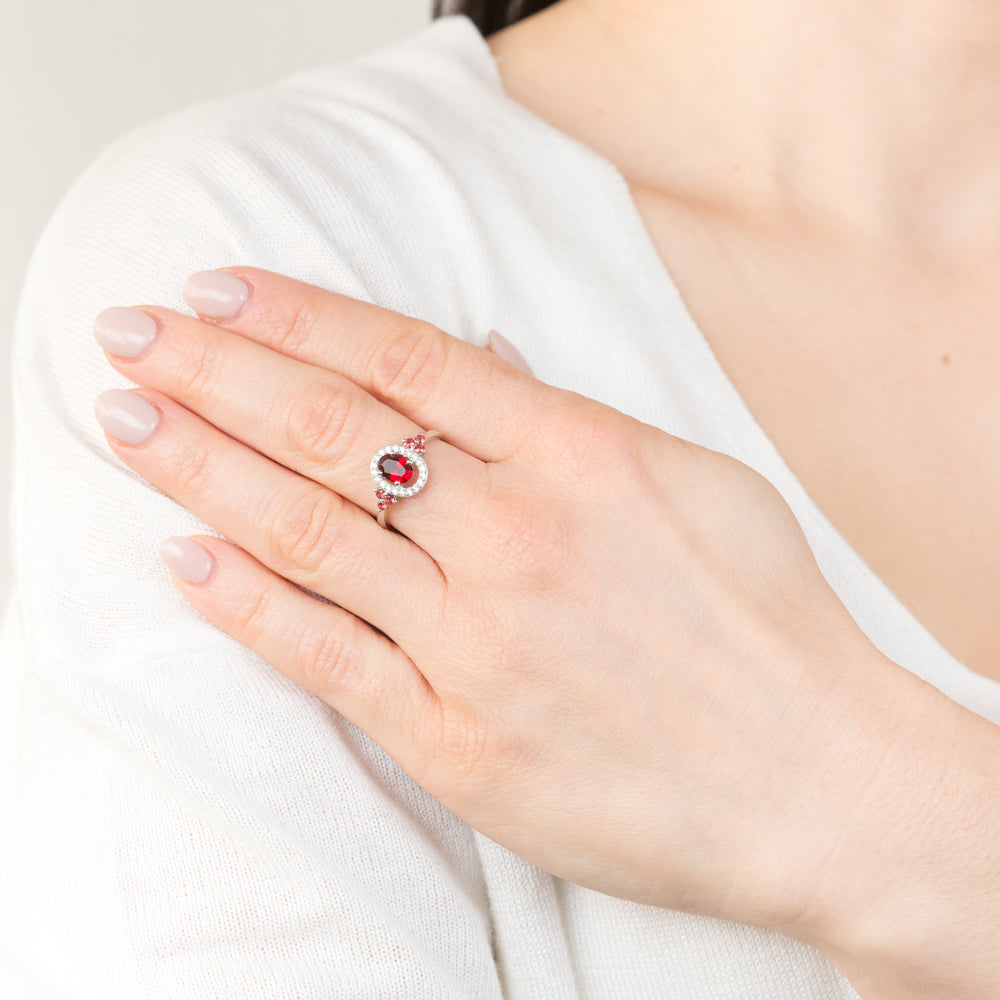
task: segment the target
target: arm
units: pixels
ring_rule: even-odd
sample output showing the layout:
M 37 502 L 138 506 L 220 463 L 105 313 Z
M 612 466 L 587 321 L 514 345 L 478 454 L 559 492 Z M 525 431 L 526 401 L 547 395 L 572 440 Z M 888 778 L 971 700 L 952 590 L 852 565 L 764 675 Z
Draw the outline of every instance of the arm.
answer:
M 740 462 L 682 441 L 589 400 L 544 385 L 426 324 L 252 268 L 230 268 L 248 287 L 239 312 L 209 324 L 157 307 L 142 307 L 160 331 L 148 351 L 111 362 L 145 387 L 132 397 L 159 415 L 149 437 L 110 445 L 130 466 L 224 531 L 237 545 L 200 537 L 205 572 L 178 582 L 195 608 L 371 733 L 428 790 L 478 829 L 549 871 L 607 894 L 776 929 L 822 949 L 874 1000 L 908 995 L 976 997 L 997 967 L 997 954 L 968 945 L 997 919 L 992 866 L 993 774 L 979 770 L 979 754 L 996 754 L 998 732 L 874 650 L 824 581 L 788 508 L 769 484 Z M 361 475 L 375 446 L 432 425 L 448 440 L 432 444 L 437 492 L 406 500 L 393 520 L 403 535 L 384 532 L 364 512 L 372 486 Z M 932 958 L 924 936 L 944 905 L 957 903 L 942 949 Z M 586 471 L 587 493 L 575 504 L 552 502 L 566 489 L 567 459 Z M 288 579 L 324 595 L 336 606 L 308 602 Z M 234 371 L 243 373 L 250 394 L 230 392 Z M 954 838 L 971 827 L 971 846 Z
M 818 889 L 814 911 L 802 913 L 793 934 L 819 948 L 849 979 L 865 1000 L 984 1000 L 996 996 L 1000 970 L 1000 729 L 925 685 L 921 695 L 923 710 L 913 715 L 911 726 L 897 732 L 897 750 L 873 779 L 871 788 L 830 858 L 827 881 Z

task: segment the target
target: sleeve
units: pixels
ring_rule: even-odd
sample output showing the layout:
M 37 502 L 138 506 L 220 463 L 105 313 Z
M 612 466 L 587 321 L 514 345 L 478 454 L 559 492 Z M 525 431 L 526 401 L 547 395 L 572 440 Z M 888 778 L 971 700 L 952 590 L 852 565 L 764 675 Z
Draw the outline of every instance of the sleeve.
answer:
M 156 554 L 163 537 L 213 530 L 139 478 L 111 454 L 92 413 L 97 393 L 130 384 L 108 366 L 90 331 L 94 316 L 106 306 L 153 303 L 184 309 L 179 289 L 193 270 L 242 263 L 276 270 L 360 297 L 389 297 L 399 279 L 377 241 L 386 207 L 376 204 L 382 180 L 331 121 L 297 111 L 287 95 L 255 92 L 177 113 L 124 137 L 105 151 L 64 197 L 35 250 L 19 306 L 14 341 L 15 468 L 11 518 L 15 587 L 0 651 L 5 686 L 19 691 L 0 804 L 0 996 L 14 1000 L 137 998 L 395 998 L 500 997 L 486 892 L 474 833 L 419 788 L 364 734 L 195 613 L 177 593 Z

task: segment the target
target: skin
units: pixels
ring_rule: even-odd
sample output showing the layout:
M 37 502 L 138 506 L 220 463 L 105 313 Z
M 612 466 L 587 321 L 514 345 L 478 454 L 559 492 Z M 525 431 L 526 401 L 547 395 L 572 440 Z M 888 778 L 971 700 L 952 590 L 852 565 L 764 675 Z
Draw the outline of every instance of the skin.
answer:
M 1000 565 L 985 541 L 1000 532 L 1000 466 L 994 461 L 1000 426 L 1000 343 L 993 333 L 1000 308 L 998 190 L 997 8 L 987 3 L 920 2 L 752 3 L 574 2 L 570 0 L 491 38 L 505 87 L 516 100 L 612 161 L 628 182 L 640 215 L 687 307 L 742 399 L 818 507 L 916 618 L 964 665 L 1000 681 L 1000 637 L 993 598 L 1000 588 Z
M 140 447 L 108 439 L 122 460 L 237 543 L 199 536 L 216 561 L 208 582 L 177 585 L 196 609 L 370 733 L 426 788 L 473 826 L 553 873 L 626 898 L 770 927 L 819 947 L 868 1000 L 993 998 L 1000 975 L 998 732 L 880 655 L 826 585 L 788 508 L 771 486 L 743 465 L 540 383 L 424 324 L 262 271 L 230 267 L 254 288 L 249 307 L 235 322 L 207 323 L 149 305 L 161 334 L 140 359 L 108 358 L 163 413 L 159 430 Z M 943 430 L 920 439 L 959 469 L 951 495 L 932 494 L 962 524 L 974 486 L 993 485 L 964 435 L 969 411 L 988 414 L 995 378 L 942 380 L 920 352 L 940 358 L 940 345 L 908 336 L 920 313 L 949 331 L 947 350 L 988 374 L 1000 363 L 983 334 L 1000 304 L 988 278 L 1000 252 L 999 10 L 983 2 L 791 4 L 791 0 L 662 4 L 660 0 L 568 0 L 490 40 L 509 94 L 615 163 L 689 304 L 721 299 L 719 260 L 739 261 L 739 314 L 759 313 L 788 359 L 769 383 L 752 362 L 762 340 L 724 313 L 694 310 L 737 385 L 796 472 L 878 571 L 952 643 L 974 635 L 966 661 L 995 673 L 992 588 L 978 588 L 980 602 L 930 600 L 964 578 L 989 579 L 986 546 L 946 537 L 932 552 L 895 510 L 886 528 L 855 512 L 815 472 L 820 459 L 864 447 L 862 467 L 887 468 L 888 483 L 910 481 L 901 439 L 860 433 L 793 436 L 814 397 L 839 415 L 847 402 L 869 402 L 858 428 L 884 427 L 919 385 Z M 427 450 L 436 486 L 391 511 L 401 536 L 376 528 L 366 464 L 377 447 L 429 425 L 445 434 Z M 561 485 L 551 460 L 569 437 L 588 442 L 602 505 L 552 505 Z M 818 356 L 838 393 L 788 393 Z M 413 586 L 386 591 L 377 572 L 391 557 Z M 326 596 L 342 608 L 315 603 L 287 580 Z M 845 313 L 840 296 L 880 307 Z M 900 372 L 895 397 L 881 372 Z
M 196 536 L 215 561 L 207 580 L 176 583 L 198 611 L 364 729 L 448 808 L 490 837 L 553 873 L 612 895 L 776 929 L 822 949 L 868 997 L 990 997 L 1000 962 L 992 928 L 1000 917 L 995 878 L 1000 826 L 993 804 L 1000 788 L 1000 733 L 876 651 L 829 587 L 784 499 L 762 476 L 735 459 L 681 440 L 588 399 L 543 384 L 492 355 L 421 322 L 269 272 L 232 267 L 252 288 L 248 306 L 232 322 L 208 322 L 150 305 L 159 335 L 139 357 L 108 359 L 161 414 L 155 433 L 139 445 L 107 438 L 121 460 L 232 540 Z M 378 447 L 433 424 L 445 437 L 427 446 L 434 484 L 391 510 L 396 533 L 377 526 L 367 462 Z M 593 471 L 587 483 L 601 504 L 553 504 L 562 487 L 559 458 L 570 439 Z M 323 595 L 338 606 L 316 602 L 291 583 Z
M 1000 248 L 1000 180 L 994 167 L 1000 155 L 1000 63 L 1000 9 L 982 0 L 885 0 L 803 4 L 787 0 L 709 0 L 697 3 L 665 3 L 660 0 L 563 0 L 541 13 L 489 39 L 506 83 L 522 103 L 560 115 L 560 125 L 612 159 L 632 183 L 675 198 L 754 215 L 788 227 L 823 227 L 858 246 L 877 241 L 880 251 L 945 266 L 973 266 L 994 260 Z M 545 54 L 548 84 L 534 65 Z M 531 95 L 520 86 L 534 70 Z

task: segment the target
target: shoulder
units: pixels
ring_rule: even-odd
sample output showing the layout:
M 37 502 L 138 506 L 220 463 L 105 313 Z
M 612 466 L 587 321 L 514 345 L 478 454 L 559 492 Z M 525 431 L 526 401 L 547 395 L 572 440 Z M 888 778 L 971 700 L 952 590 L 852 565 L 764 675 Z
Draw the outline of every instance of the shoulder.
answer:
M 15 388 L 15 513 L 25 567 L 29 543 L 55 564 L 74 529 L 94 534 L 99 523 L 113 546 L 115 525 L 99 513 L 108 507 L 132 512 L 156 507 L 166 530 L 173 507 L 113 460 L 93 415 L 93 399 L 106 388 L 131 384 L 109 368 L 91 333 L 94 317 L 108 306 L 152 303 L 187 312 L 180 289 L 193 271 L 237 264 L 262 267 L 455 328 L 475 285 L 459 278 L 469 258 L 464 220 L 477 193 L 462 193 L 450 149 L 485 158 L 460 122 L 473 122 L 498 93 L 491 85 L 488 49 L 469 20 L 450 17 L 405 40 L 346 64 L 309 70 L 264 88 L 185 108 L 138 128 L 109 145 L 67 191 L 36 246 L 21 293 L 14 333 L 12 366 Z M 65 582 L 77 599 L 93 590 L 84 578 Z M 455 261 L 450 267 L 427 267 L 429 257 L 443 252 Z M 94 592 L 93 621 L 109 597 Z M 66 491 L 73 483 L 87 488 L 70 504 Z
M 459 262 L 469 254 L 457 245 L 474 227 L 472 216 L 497 189 L 485 175 L 498 167 L 496 155 L 512 103 L 504 96 L 488 46 L 470 20 L 456 16 L 439 19 L 417 34 L 343 64 L 305 70 L 272 85 L 184 108 L 127 133 L 105 149 L 71 187 L 53 215 L 36 248 L 23 298 L 47 298 L 53 282 L 79 291 L 81 309 L 96 311 L 122 298 L 183 308 L 178 289 L 192 270 L 244 263 L 271 269 L 402 310 L 422 307 L 434 281 L 434 271 L 422 266 L 420 294 L 403 294 L 409 263 L 444 253 Z
M 375 184 L 386 175 L 403 174 L 413 186 L 428 179 L 433 160 L 439 174 L 488 153 L 478 140 L 489 135 L 489 120 L 503 114 L 505 100 L 488 45 L 468 18 L 454 16 L 439 19 L 415 35 L 342 64 L 308 69 L 264 87 L 183 108 L 133 130 L 110 145 L 79 178 L 59 208 L 64 214 L 116 194 L 117 205 L 143 209 L 144 203 L 130 203 L 130 193 L 152 198 L 155 207 L 184 210 L 175 197 L 190 197 L 234 216 L 268 208 L 273 201 L 292 200 L 318 214 L 329 209 L 328 186 L 345 179 L 360 187 Z

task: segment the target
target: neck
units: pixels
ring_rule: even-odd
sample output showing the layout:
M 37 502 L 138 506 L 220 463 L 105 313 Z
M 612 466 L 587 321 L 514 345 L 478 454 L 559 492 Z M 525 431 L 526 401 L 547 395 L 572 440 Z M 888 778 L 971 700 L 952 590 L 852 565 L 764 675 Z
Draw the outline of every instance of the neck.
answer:
M 550 68 L 575 92 L 575 131 L 619 164 L 630 183 L 744 215 L 835 229 L 846 236 L 954 268 L 1000 255 L 1000 6 L 989 0 L 752 0 L 563 0 L 534 18 L 558 64 Z

